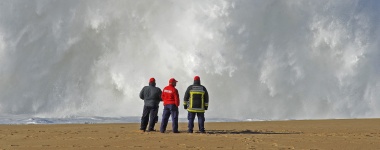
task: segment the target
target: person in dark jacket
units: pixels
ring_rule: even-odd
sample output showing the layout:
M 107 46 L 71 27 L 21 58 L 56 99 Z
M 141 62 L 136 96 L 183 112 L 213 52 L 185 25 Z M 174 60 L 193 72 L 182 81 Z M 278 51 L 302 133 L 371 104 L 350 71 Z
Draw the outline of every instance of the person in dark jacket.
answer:
M 193 133 L 194 121 L 196 115 L 198 119 L 198 124 L 199 130 L 201 133 L 205 133 L 204 122 L 205 122 L 205 118 L 204 113 L 206 112 L 204 111 L 208 109 L 209 98 L 207 89 L 202 84 L 201 86 L 200 77 L 195 75 L 194 79 L 194 83 L 188 87 L 185 93 L 184 98 L 184 109 L 187 109 L 188 113 L 188 133 Z
M 160 88 L 156 87 L 156 83 L 154 78 L 150 78 L 149 82 L 149 86 L 144 86 L 139 95 L 142 100 L 144 100 L 143 115 L 142 113 L 140 131 L 141 129 L 144 133 L 145 131 L 149 121 L 149 127 L 147 131 L 155 131 L 154 127 L 158 120 L 158 115 L 157 117 L 160 100 L 161 101 L 162 101 L 161 96 L 162 92 Z
M 172 77 L 169 81 L 169 85 L 164 88 L 161 97 L 163 101 L 164 107 L 161 124 L 160 131 L 161 133 L 165 133 L 169 117 L 171 116 L 172 120 L 172 125 L 173 133 L 179 133 L 178 128 L 178 113 L 179 115 L 178 107 L 180 103 L 180 101 L 178 91 L 175 87 L 178 81 L 173 78 Z

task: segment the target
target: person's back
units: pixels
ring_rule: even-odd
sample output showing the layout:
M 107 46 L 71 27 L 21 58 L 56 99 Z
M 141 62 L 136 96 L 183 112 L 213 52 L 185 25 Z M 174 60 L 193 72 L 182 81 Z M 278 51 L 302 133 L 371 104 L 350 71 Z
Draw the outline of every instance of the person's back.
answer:
M 147 106 L 158 106 L 160 101 L 162 101 L 161 98 L 161 93 L 162 93 L 160 88 L 154 86 L 156 85 L 152 83 L 151 82 L 149 86 L 144 86 L 141 92 L 140 93 L 140 98 L 144 100 L 144 105 Z
M 171 85 L 166 86 L 163 90 L 162 97 L 161 97 L 163 100 L 164 106 L 169 104 L 173 104 L 177 106 L 177 108 L 179 104 L 179 100 L 177 95 L 178 93 L 177 89 L 173 86 Z

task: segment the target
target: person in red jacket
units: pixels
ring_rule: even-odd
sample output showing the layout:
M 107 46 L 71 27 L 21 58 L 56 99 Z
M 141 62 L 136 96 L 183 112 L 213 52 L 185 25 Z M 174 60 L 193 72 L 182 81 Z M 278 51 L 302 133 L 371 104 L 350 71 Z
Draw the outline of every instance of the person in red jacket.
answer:
M 179 133 L 178 128 L 178 116 L 179 112 L 178 111 L 178 107 L 180 103 L 179 94 L 177 89 L 175 88 L 176 84 L 178 81 L 173 78 L 172 77 L 169 81 L 169 85 L 164 88 L 162 92 L 161 99 L 162 97 L 164 107 L 161 124 L 160 128 L 160 132 L 163 133 L 165 133 L 169 118 L 171 116 L 172 121 L 172 125 L 173 133 Z

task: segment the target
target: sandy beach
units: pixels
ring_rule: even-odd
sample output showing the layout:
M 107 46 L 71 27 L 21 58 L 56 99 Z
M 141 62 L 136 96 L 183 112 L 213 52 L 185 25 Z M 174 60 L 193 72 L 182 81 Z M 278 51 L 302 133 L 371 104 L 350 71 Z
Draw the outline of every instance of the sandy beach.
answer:
M 181 133 L 176 134 L 171 132 L 171 126 L 170 121 L 167 133 L 151 132 L 139 132 L 139 123 L 113 124 L 69 124 L 47 125 L 0 125 L 0 149 L 315 149 L 380 149 L 380 119 L 356 119 L 342 120 L 338 119 L 336 120 L 312 120 L 290 121 L 237 122 L 225 122 L 219 123 L 206 122 L 206 134 L 196 133 L 186 133 L 187 127 L 187 123 L 180 123 L 179 128 Z M 156 127 L 157 130 L 160 124 L 158 123 Z

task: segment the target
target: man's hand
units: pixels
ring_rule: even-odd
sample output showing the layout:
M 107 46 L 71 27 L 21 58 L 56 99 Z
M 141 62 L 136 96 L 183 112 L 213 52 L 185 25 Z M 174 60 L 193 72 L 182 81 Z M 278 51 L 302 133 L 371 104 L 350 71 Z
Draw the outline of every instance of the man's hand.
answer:
M 205 106 L 205 110 L 209 109 L 208 108 L 208 106 Z
M 187 105 L 184 105 L 184 109 L 187 109 L 188 108 Z

